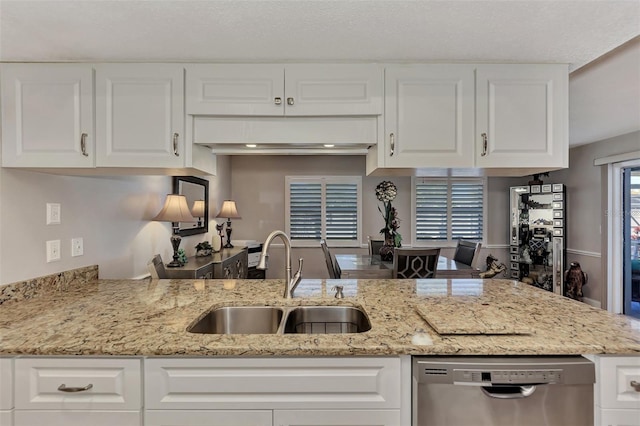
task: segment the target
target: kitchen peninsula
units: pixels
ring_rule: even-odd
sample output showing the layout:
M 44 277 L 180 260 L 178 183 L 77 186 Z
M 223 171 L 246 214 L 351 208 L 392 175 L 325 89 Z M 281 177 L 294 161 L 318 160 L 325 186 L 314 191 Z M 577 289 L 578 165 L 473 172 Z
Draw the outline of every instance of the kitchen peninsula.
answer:
M 11 377 L 2 383 L 14 383 L 15 400 L 0 404 L 0 421 L 10 425 L 37 424 L 45 413 L 52 424 L 141 425 L 181 424 L 185 425 L 308 424 L 365 424 L 410 425 L 411 406 L 410 355 L 491 355 L 522 356 L 593 354 L 617 354 L 636 357 L 640 354 L 640 321 L 617 315 L 512 280 L 446 279 L 416 280 L 302 280 L 291 300 L 282 299 L 283 280 L 77 280 L 69 284 L 39 285 L 32 283 L 2 289 L 0 311 L 0 374 Z M 331 334 L 207 334 L 186 332 L 188 327 L 212 309 L 223 306 L 297 306 L 302 305 L 355 305 L 366 312 L 372 328 L 363 333 Z M 335 299 L 332 286 L 343 285 L 344 299 Z

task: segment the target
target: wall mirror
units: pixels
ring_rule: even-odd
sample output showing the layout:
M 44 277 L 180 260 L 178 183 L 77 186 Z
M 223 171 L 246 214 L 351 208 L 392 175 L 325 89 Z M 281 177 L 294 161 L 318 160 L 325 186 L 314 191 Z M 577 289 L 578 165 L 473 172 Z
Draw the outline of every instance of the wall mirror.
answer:
M 208 232 L 209 212 L 209 201 L 208 180 L 190 176 L 173 176 L 173 194 L 180 194 L 185 196 L 190 210 L 197 222 L 179 223 L 179 232 L 181 236 L 193 235 Z

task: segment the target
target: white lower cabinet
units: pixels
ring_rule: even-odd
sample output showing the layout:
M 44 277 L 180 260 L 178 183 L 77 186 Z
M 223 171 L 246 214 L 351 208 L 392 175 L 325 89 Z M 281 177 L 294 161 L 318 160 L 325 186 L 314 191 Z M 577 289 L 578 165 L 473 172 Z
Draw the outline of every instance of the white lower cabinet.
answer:
M 273 424 L 272 419 L 273 414 L 271 410 L 147 410 L 145 413 L 145 426 L 270 426 Z
M 142 412 L 141 358 L 46 357 L 15 358 L 15 383 L 14 392 L 15 400 L 14 425 L 31 425 L 45 424 L 52 426 L 91 425 L 95 426 L 108 425 L 140 425 Z
M 384 425 L 393 426 L 401 424 L 401 361 L 399 357 L 355 357 L 319 358 L 145 358 L 145 425 L 154 426 L 191 425 L 195 426 L 240 425 L 357 425 Z
M 13 377 L 13 358 L 5 357 L 7 358 L 0 358 L 0 426 L 13 426 L 13 409 L 14 405 L 13 390 L 13 386 L 14 382 Z
M 345 425 L 356 426 L 396 426 L 401 424 L 400 414 L 399 410 L 275 410 L 273 417 L 273 426 L 341 426 Z
M 640 356 L 596 356 L 592 358 L 596 365 L 596 374 L 597 380 L 594 399 L 596 426 L 640 426 Z
M 12 426 L 14 425 L 13 418 L 13 410 L 0 410 L 0 426 Z

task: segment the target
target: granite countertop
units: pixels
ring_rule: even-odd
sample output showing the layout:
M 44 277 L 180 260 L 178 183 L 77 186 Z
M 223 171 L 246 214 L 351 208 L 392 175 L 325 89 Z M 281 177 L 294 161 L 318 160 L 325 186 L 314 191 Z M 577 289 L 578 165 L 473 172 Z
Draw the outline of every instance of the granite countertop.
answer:
M 238 356 L 311 356 L 437 354 L 448 355 L 520 355 L 624 353 L 640 353 L 640 321 L 607 312 L 512 280 L 448 279 L 417 280 L 302 280 L 292 300 L 282 298 L 283 280 L 93 280 L 43 292 L 29 299 L 9 300 L 0 305 L 0 355 L 123 355 Z M 185 328 L 213 308 L 225 305 L 284 305 L 340 304 L 361 306 L 368 313 L 372 329 L 364 333 L 320 335 L 221 335 L 188 333 Z M 344 285 L 345 299 L 335 299 L 330 290 L 335 285 Z M 440 335 L 424 318 L 425 312 L 444 334 Z M 517 326 L 511 331 L 499 325 L 508 323 Z

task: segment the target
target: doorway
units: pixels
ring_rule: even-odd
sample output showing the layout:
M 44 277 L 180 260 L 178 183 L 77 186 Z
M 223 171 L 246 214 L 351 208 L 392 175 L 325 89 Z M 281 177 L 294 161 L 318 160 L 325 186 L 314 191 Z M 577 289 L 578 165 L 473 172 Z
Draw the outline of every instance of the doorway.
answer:
M 640 166 L 622 167 L 622 197 L 623 213 L 622 217 L 623 269 L 623 313 L 640 319 Z

